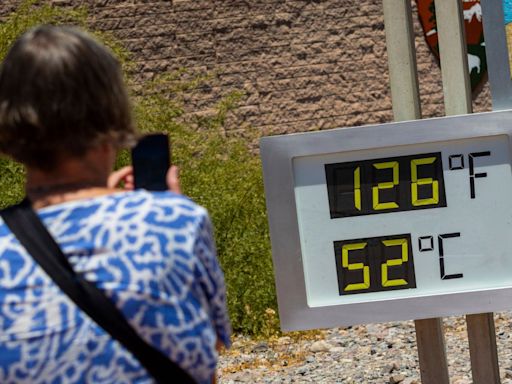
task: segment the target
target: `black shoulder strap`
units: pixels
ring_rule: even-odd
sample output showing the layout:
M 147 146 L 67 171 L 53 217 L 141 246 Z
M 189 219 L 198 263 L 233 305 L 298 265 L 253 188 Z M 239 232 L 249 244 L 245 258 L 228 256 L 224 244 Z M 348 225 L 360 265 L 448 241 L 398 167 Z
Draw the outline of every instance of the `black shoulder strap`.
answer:
M 137 334 L 114 304 L 93 284 L 88 282 L 79 275 L 75 273 L 62 251 L 32 208 L 30 202 L 26 199 L 21 203 L 0 211 L 1 216 L 8 227 L 28 252 L 60 288 L 74 303 L 115 339 L 133 354 L 158 383 L 168 383 L 191 384 L 196 383 L 186 372 L 157 349 L 148 344 Z

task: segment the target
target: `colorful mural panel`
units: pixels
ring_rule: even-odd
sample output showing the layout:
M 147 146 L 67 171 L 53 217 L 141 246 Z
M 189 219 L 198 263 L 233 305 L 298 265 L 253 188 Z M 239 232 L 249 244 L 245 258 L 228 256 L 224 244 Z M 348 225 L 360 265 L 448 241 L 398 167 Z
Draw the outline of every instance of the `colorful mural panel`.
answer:
M 508 49 L 509 60 L 509 64 L 511 69 L 511 74 L 512 72 L 512 0 L 503 0 L 503 6 L 506 32 Z
M 485 46 L 482 19 L 482 9 L 480 4 L 480 0 L 462 0 L 466 33 L 469 71 L 471 80 L 471 87 L 473 91 L 478 90 L 480 85 L 486 74 L 487 70 L 487 64 L 485 52 Z M 439 59 L 439 49 L 436 18 L 436 14 L 434 0 L 417 0 L 418 10 L 420 20 L 425 36 L 428 45 L 435 56 Z M 512 4 L 512 0 L 502 0 L 504 1 Z

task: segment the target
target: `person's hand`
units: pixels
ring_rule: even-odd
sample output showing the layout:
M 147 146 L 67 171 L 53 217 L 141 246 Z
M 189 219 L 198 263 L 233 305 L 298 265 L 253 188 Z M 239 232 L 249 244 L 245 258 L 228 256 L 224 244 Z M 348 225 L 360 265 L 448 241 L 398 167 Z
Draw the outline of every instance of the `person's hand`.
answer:
M 120 188 L 126 190 L 133 190 L 134 186 L 133 167 L 131 166 L 125 166 L 111 173 L 107 181 L 107 188 Z
M 121 188 L 125 190 L 134 190 L 133 166 L 125 166 L 111 173 L 107 181 L 108 188 Z M 179 168 L 173 165 L 169 169 L 166 175 L 166 182 L 169 190 L 176 193 L 181 194 L 181 190 L 179 178 Z
M 181 190 L 179 178 L 179 169 L 178 167 L 173 165 L 169 169 L 166 176 L 167 185 L 170 191 L 180 194 L 181 194 Z

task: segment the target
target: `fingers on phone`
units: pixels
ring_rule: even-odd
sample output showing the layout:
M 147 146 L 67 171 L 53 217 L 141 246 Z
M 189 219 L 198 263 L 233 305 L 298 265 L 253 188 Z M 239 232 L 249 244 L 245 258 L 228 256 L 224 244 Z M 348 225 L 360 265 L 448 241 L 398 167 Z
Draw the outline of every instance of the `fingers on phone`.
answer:
M 125 166 L 111 173 L 107 181 L 107 186 L 110 188 L 121 188 L 127 190 L 133 190 L 134 187 L 133 170 L 132 166 Z
M 124 189 L 127 190 L 134 190 L 134 179 L 133 174 L 128 174 L 124 180 Z

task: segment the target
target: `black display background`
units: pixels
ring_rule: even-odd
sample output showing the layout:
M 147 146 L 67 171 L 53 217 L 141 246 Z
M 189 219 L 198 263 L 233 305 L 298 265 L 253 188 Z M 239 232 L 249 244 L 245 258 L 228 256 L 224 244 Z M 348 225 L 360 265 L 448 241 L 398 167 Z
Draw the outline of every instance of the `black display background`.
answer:
M 346 217 L 434 208 L 447 207 L 446 200 L 441 152 L 358 161 L 342 163 L 326 164 L 325 168 L 330 212 L 331 219 Z M 431 178 L 438 181 L 439 192 L 437 204 L 416 206 L 412 205 L 411 186 L 411 160 L 428 158 L 435 157 L 436 159 L 433 164 L 422 164 L 417 167 L 418 179 Z M 399 184 L 390 189 L 379 189 L 379 202 L 383 203 L 390 202 L 396 202 L 398 207 L 378 210 L 373 208 L 372 193 L 372 187 L 383 182 L 389 182 L 393 180 L 392 169 L 376 169 L 373 165 L 378 163 L 391 162 L 398 161 L 399 169 Z M 361 210 L 356 209 L 354 205 L 354 170 L 360 166 L 361 202 Z M 418 186 L 418 198 L 423 199 L 432 197 L 432 188 L 430 184 Z
M 410 234 L 404 234 L 402 235 L 396 235 L 368 238 L 355 239 L 339 241 L 334 241 L 334 248 L 339 290 L 339 295 L 345 295 L 369 292 L 375 292 L 416 288 L 413 253 L 411 243 L 411 238 Z M 370 288 L 347 291 L 343 290 L 348 284 L 363 283 L 363 270 L 358 270 L 350 271 L 342 266 L 342 247 L 347 244 L 362 243 L 367 243 L 366 248 L 359 250 L 354 250 L 349 252 L 349 263 L 352 264 L 362 262 L 369 267 L 370 279 Z M 386 263 L 387 260 L 402 258 L 401 246 L 384 246 L 383 240 L 406 239 L 408 248 L 408 261 L 398 266 L 388 266 L 388 279 L 392 280 L 399 279 L 404 279 L 409 283 L 405 285 L 386 287 L 382 286 L 382 280 L 381 265 Z

